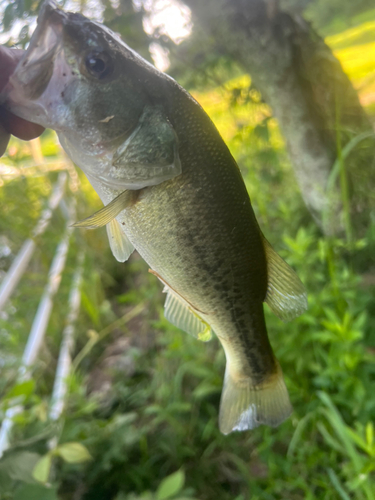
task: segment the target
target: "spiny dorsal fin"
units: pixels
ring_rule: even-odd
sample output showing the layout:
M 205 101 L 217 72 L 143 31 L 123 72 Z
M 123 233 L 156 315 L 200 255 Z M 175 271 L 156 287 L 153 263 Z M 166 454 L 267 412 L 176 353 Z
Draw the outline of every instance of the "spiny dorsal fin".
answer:
M 124 231 L 121 227 L 120 223 L 115 219 L 107 224 L 106 228 L 109 241 L 110 247 L 114 256 L 119 262 L 126 262 L 134 250 L 134 247 L 128 239 Z
M 164 307 L 164 314 L 165 318 L 178 328 L 179 328 L 204 342 L 211 340 L 212 336 L 212 331 L 210 326 L 200 317 L 198 313 L 187 301 L 171 288 L 159 274 L 150 269 L 149 272 L 153 274 L 159 278 L 165 286 L 164 292 L 167 292 L 167 296 Z
M 114 199 L 107 205 L 92 215 L 82 220 L 72 224 L 72 227 L 78 227 L 82 228 L 93 229 L 104 226 L 109 223 L 123 210 L 134 203 L 136 198 L 138 195 L 138 191 L 126 190 Z
M 292 269 L 274 250 L 264 236 L 263 239 L 264 247 L 266 255 L 268 276 L 268 287 L 265 301 L 278 318 L 285 321 L 288 321 L 302 314 L 307 308 L 307 298 L 304 286 L 296 274 Z

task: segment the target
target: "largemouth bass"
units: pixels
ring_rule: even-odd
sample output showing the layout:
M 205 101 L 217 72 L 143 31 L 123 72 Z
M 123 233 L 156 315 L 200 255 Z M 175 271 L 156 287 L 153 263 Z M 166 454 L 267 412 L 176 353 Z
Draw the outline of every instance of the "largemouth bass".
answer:
M 208 340 L 213 330 L 224 349 L 227 362 L 220 408 L 219 425 L 223 433 L 254 428 L 261 424 L 276 426 L 289 416 L 292 410 L 281 369 L 273 353 L 267 334 L 263 310 L 265 301 L 280 319 L 288 320 L 302 313 L 308 307 L 304 287 L 292 269 L 275 253 L 258 226 L 239 168 L 212 122 L 197 102 L 171 78 L 154 68 L 107 28 L 76 13 L 65 13 L 50 0 L 43 4 L 30 45 L 11 78 L 3 96 L 6 106 L 16 115 L 56 131 L 63 147 L 74 162 L 83 170 L 106 207 L 77 225 L 83 227 L 97 227 L 106 224 L 112 252 L 119 261 L 125 261 L 135 248 L 162 282 L 166 290 L 165 317 L 178 327 L 203 340 Z

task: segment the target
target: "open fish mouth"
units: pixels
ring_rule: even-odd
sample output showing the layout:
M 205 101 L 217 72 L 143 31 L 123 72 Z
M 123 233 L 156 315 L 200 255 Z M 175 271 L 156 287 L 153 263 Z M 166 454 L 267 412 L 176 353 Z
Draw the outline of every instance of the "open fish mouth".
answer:
M 62 26 L 61 17 L 55 5 L 51 2 L 43 4 L 38 20 L 38 25 L 33 35 L 28 49 L 20 62 L 11 78 L 11 82 L 14 82 L 24 88 L 25 97 L 34 100 L 38 98 L 45 90 L 52 76 L 54 65 L 54 60 L 61 46 L 62 34 L 61 36 Z
M 18 64 L 3 92 L 4 105 L 15 114 L 23 118 L 46 127 L 55 127 L 56 121 L 54 117 L 58 103 L 57 96 L 61 96 L 64 90 L 74 76 L 69 65 L 65 59 L 63 47 L 63 28 L 67 15 L 51 0 L 43 3 L 38 17 L 36 30 L 33 34 L 28 48 Z

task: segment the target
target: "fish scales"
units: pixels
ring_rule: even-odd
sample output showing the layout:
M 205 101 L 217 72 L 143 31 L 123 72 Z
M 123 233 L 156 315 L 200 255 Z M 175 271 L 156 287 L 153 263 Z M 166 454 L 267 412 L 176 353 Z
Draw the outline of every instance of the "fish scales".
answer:
M 171 102 L 171 112 L 168 116 L 175 127 L 179 141 L 179 149 L 182 168 L 182 175 L 161 185 L 145 188 L 138 203 L 124 212 L 123 223 L 128 236 L 150 267 L 163 277 L 169 285 L 203 313 L 217 334 L 222 337 L 237 336 L 233 316 L 241 317 L 251 309 L 252 303 L 262 303 L 266 294 L 266 265 L 262 243 L 247 193 L 236 165 L 228 149 L 222 141 L 218 141 L 217 132 L 207 116 L 202 124 L 202 113 L 196 102 L 185 96 L 177 96 L 177 103 Z
M 260 424 L 277 425 L 290 415 L 291 407 L 280 367 L 273 353 L 267 334 L 263 310 L 264 300 L 281 319 L 290 319 L 302 313 L 306 306 L 305 291 L 297 276 L 275 252 L 260 231 L 238 166 L 214 125 L 198 103 L 171 78 L 152 67 L 108 29 L 77 14 L 63 12 L 52 1 L 48 0 L 42 5 L 37 27 L 29 47 L 5 90 L 5 103 L 11 111 L 27 119 L 56 130 L 62 145 L 70 156 L 84 171 L 105 205 L 104 209 L 75 225 L 90 228 L 106 225 L 112 252 L 119 261 L 125 262 L 135 247 L 166 287 L 165 315 L 175 325 L 206 341 L 210 328 L 215 332 L 224 349 L 227 361 L 218 423 L 223 433 L 254 428 Z

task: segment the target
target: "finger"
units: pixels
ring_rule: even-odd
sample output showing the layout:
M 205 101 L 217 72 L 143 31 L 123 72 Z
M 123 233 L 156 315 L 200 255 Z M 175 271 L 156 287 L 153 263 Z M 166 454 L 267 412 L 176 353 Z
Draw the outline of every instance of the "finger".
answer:
M 29 122 L 21 118 L 14 115 L 4 108 L 0 107 L 0 122 L 7 132 L 23 140 L 30 140 L 35 138 L 42 134 L 44 128 L 40 125 Z
M 41 126 L 27 121 L 14 115 L 5 109 L 0 107 L 0 123 L 7 133 L 14 135 L 19 138 L 25 140 L 29 140 L 38 137 L 45 130 Z M 0 92 L 8 81 L 9 77 L 12 73 L 25 51 L 18 49 L 11 49 L 7 47 L 0 46 L 0 66 L 1 70 L 0 75 Z
M 10 134 L 4 129 L 0 122 L 0 158 L 5 152 L 10 138 Z

